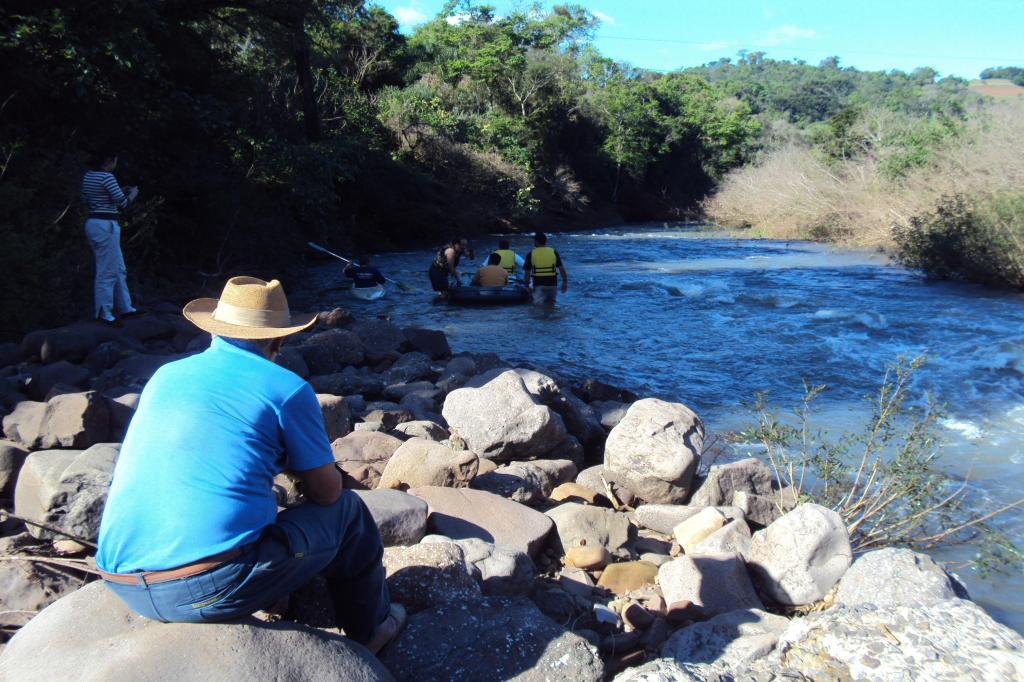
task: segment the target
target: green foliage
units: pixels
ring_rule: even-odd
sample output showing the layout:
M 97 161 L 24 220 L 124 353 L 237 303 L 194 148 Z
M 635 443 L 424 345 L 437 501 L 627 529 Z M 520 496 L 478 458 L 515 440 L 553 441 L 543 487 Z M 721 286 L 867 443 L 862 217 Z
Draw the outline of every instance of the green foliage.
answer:
M 981 79 L 1006 79 L 1011 81 L 1018 86 L 1024 86 L 1024 68 L 1018 67 L 991 67 L 982 71 L 980 75 Z
M 907 266 L 919 269 L 931 277 L 942 279 L 961 279 L 990 285 L 1024 289 L 1024 192 L 1000 194 L 983 198 L 973 198 L 957 195 L 944 198 L 933 212 L 912 218 L 907 228 L 897 228 L 894 233 L 898 248 L 897 257 Z
M 812 501 L 837 511 L 846 523 L 854 553 L 895 545 L 924 551 L 945 545 L 971 543 L 982 548 L 974 562 L 982 569 L 1011 570 L 1023 562 L 1024 554 L 990 522 L 994 517 L 1024 503 L 1024 498 L 994 510 L 978 509 L 966 481 L 959 480 L 940 466 L 936 425 L 942 411 L 926 400 L 914 405 L 910 390 L 914 373 L 926 361 L 922 356 L 909 360 L 901 359 L 887 370 L 878 394 L 871 398 L 872 415 L 862 429 L 833 437 L 813 424 L 815 402 L 825 391 L 827 386 L 805 384 L 805 398 L 789 419 L 780 417 L 767 404 L 764 394 L 758 396 L 755 406 L 756 425 L 738 435 L 738 441 L 762 444 L 780 486 L 792 486 L 799 499 Z

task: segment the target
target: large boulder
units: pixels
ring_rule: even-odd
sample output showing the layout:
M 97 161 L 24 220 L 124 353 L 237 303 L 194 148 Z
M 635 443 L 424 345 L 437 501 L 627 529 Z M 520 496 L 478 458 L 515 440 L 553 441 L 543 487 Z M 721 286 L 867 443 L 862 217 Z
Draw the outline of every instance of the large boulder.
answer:
M 428 506 L 422 499 L 397 490 L 376 490 L 362 491 L 354 491 L 366 505 L 378 526 L 385 547 L 413 545 L 419 542 L 425 534 Z
M 84 583 L 84 579 L 42 563 L 9 558 L 0 562 L 0 625 L 9 626 L 24 626 L 36 613 L 63 596 L 81 587 Z
M 771 614 L 758 609 L 744 609 L 721 614 L 705 622 L 697 623 L 676 631 L 661 647 L 661 656 L 679 663 L 712 665 L 725 673 L 742 667 L 770 653 L 789 624 L 788 618 Z
M 836 512 L 816 504 L 808 503 L 800 506 L 753 535 L 749 558 L 751 569 L 762 588 L 775 600 L 785 605 L 805 605 L 822 599 L 848 569 L 852 561 L 852 551 L 847 530 L 842 519 Z
M 88 322 L 53 329 L 37 330 L 28 333 L 23 339 L 21 345 L 21 354 L 26 358 L 37 358 L 46 364 L 64 360 L 79 362 L 87 356 L 91 349 L 103 342 L 117 339 L 119 330 L 96 323 Z
M 859 680 L 1024 680 L 1024 637 L 996 622 L 978 606 L 970 601 L 954 599 L 925 606 L 899 606 L 877 609 L 872 605 L 832 608 L 794 619 L 780 638 L 778 647 L 790 679 L 802 674 L 802 679 Z
M 405 341 L 405 336 L 398 326 L 386 320 L 374 319 L 357 320 L 349 325 L 348 329 L 356 334 L 362 342 L 366 352 L 367 361 L 374 362 L 400 350 Z
M 38 440 L 33 446 L 46 449 L 57 448 L 85 449 L 95 444 L 109 440 L 111 428 L 111 412 L 106 399 L 94 390 L 82 393 L 72 393 L 57 395 L 47 402 L 40 426 Z
M 757 595 L 742 558 L 735 554 L 719 554 L 715 555 L 686 555 L 678 557 L 662 565 L 657 576 L 667 603 L 688 601 L 699 607 L 702 614 L 708 616 L 726 613 L 739 609 L 762 609 L 763 605 Z
M 455 539 L 476 538 L 524 552 L 534 558 L 541 549 L 554 524 L 549 517 L 528 507 L 487 492 L 463 488 L 423 487 L 411 489 L 410 493 L 425 500 L 429 507 L 428 530 Z
M 746 522 L 741 519 L 737 519 L 727 523 L 727 524 L 696 544 L 694 548 L 694 554 L 710 554 L 735 553 L 739 555 L 745 560 L 749 557 L 751 544 L 751 531 Z
M 480 583 L 483 593 L 490 596 L 519 596 L 529 594 L 534 589 L 535 564 L 524 551 L 498 545 L 475 538 L 465 538 L 453 541 L 462 548 L 465 560 L 470 567 L 473 575 Z M 442 536 L 432 536 L 438 539 Z
M 853 564 L 840 580 L 836 596 L 836 604 L 846 606 L 858 606 L 871 603 L 879 607 L 906 606 L 929 606 L 939 602 L 967 596 L 962 585 L 929 556 L 904 548 L 886 548 L 862 554 Z
M 693 494 L 689 504 L 705 506 L 733 505 L 733 494 L 738 491 L 761 495 L 771 495 L 773 491 L 772 483 L 774 478 L 771 467 L 765 462 L 756 458 L 749 458 L 731 463 L 712 466 L 707 475 Z
M 67 450 L 45 450 L 32 453 L 26 459 L 19 476 L 15 492 L 15 510 L 18 515 L 59 529 L 86 540 L 93 540 L 98 536 L 99 524 L 120 446 L 116 444 L 96 444 L 85 451 Z M 28 531 L 36 538 L 54 538 L 54 533 L 30 525 Z
M 415 351 L 403 355 L 383 373 L 384 384 L 393 384 L 408 383 L 428 378 L 432 375 L 432 363 L 429 355 Z
M 467 487 L 476 475 L 479 465 L 479 461 L 475 453 L 467 450 L 457 451 L 446 445 L 434 441 L 418 438 L 413 438 L 406 441 L 395 451 L 382 472 L 378 486 L 384 488 L 413 487 L 428 486 Z
M 423 543 L 407 547 L 391 547 L 385 549 L 383 561 L 387 576 L 388 589 L 392 599 L 405 607 L 408 613 L 415 613 L 435 605 L 472 601 L 481 598 L 480 586 L 470 573 L 461 547 L 454 543 Z
M 552 541 L 558 551 L 563 555 L 572 548 L 583 545 L 588 547 L 601 546 L 608 550 L 613 556 L 629 557 L 628 546 L 634 534 L 633 529 L 626 515 L 609 509 L 583 504 L 568 502 L 555 507 L 546 513 L 555 524 L 555 532 L 552 536 Z
M 383 433 L 371 431 L 355 431 L 331 443 L 332 450 L 336 461 L 346 476 L 346 487 L 361 489 L 372 489 L 376 487 L 387 463 L 403 442 L 399 439 Z
M 546 499 L 558 484 L 573 480 L 577 472 L 575 466 L 570 460 L 536 460 L 527 462 L 514 462 L 478 476 L 470 487 L 495 493 L 524 504 L 536 504 Z
M 327 394 L 317 394 L 317 399 L 320 405 L 328 438 L 332 442 L 347 435 L 352 431 L 351 420 L 351 413 L 347 402 L 344 397 Z
M 101 582 L 94 582 L 47 607 L 15 635 L 0 656 L 0 674 L 4 679 L 46 682 L 53 680 L 157 682 L 172 678 L 180 682 L 212 682 L 222 680 L 260 678 L 282 680 L 344 679 L 356 682 L 386 681 L 394 678 L 366 649 L 342 637 L 290 622 L 266 624 L 251 619 L 230 624 L 204 624 L 162 623 L 137 616 Z
M 704 435 L 704 426 L 698 416 L 684 405 L 651 398 L 638 401 L 632 404 L 624 417 L 609 434 L 605 446 L 604 467 L 645 502 L 675 504 L 685 502 L 690 496 L 693 477 L 699 464 Z
M 442 414 L 448 423 L 465 441 L 468 447 L 482 456 L 498 461 L 542 457 L 558 445 L 566 435 L 562 420 L 549 408 L 538 403 L 515 371 L 509 369 L 478 388 L 461 388 L 451 392 L 445 399 Z
M 347 366 L 360 364 L 364 358 L 364 347 L 359 337 L 351 331 L 340 329 L 331 329 L 326 331 L 314 334 L 308 337 L 298 349 L 311 374 L 316 375 L 327 375 L 342 371 Z
M 546 616 L 528 599 L 490 597 L 476 602 L 443 604 L 412 616 L 400 637 L 382 651 L 382 660 L 399 681 L 432 682 L 448 682 L 452 680 L 519 680 L 523 682 L 566 680 L 597 682 L 603 679 L 604 669 L 596 649 L 584 639 L 566 630 Z
M 408 344 L 414 349 L 427 355 L 433 360 L 437 360 L 451 356 L 451 350 L 445 333 L 437 330 L 411 327 L 401 330 Z

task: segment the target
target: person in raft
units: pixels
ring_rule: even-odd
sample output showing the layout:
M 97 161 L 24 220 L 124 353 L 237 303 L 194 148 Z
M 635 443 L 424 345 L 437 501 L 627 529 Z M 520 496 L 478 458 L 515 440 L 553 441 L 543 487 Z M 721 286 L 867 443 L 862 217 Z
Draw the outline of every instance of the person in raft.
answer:
M 316 394 L 306 380 L 273 362 L 286 337 L 311 327 L 317 315 L 292 315 L 280 282 L 235 276 L 227 282 L 219 299 L 197 299 L 184 307 L 184 317 L 214 337 L 206 352 L 163 365 L 145 387 L 120 451 L 100 527 L 96 562 L 107 585 L 132 609 L 147 618 L 167 622 L 198 622 L 237 619 L 274 605 L 319 574 L 325 577 L 337 621 L 349 637 L 376 653 L 401 630 L 406 615 L 400 605 L 390 603 L 382 560 L 382 539 L 369 510 L 354 492 L 343 489 L 342 474 L 335 465 Z M 308 502 L 278 513 L 272 478 L 286 469 L 298 477 Z
M 343 270 L 344 275 L 353 280 L 354 288 L 371 288 L 376 286 L 385 284 L 386 280 L 379 270 L 372 263 L 372 258 L 368 255 L 360 255 L 357 260 L 359 265 L 352 262 L 348 263 Z
M 489 255 L 488 264 L 479 269 L 472 281 L 473 286 L 492 287 L 504 287 L 508 282 L 508 272 L 501 266 L 501 256 L 496 252 Z
M 535 247 L 525 260 L 524 271 L 528 278 L 532 271 L 533 279 L 533 299 L 535 304 L 553 305 L 557 296 L 557 277 L 556 270 L 561 274 L 562 282 L 561 290 L 565 294 L 568 290 L 568 278 L 566 270 L 558 252 L 552 247 L 547 246 L 547 237 L 543 232 L 537 232 L 534 237 Z
M 439 249 L 428 270 L 428 274 L 433 290 L 438 293 L 437 301 L 444 301 L 448 299 L 452 282 L 458 285 L 460 281 L 457 268 L 464 254 L 471 259 L 476 258 L 466 238 L 457 238 L 451 240 L 447 245 Z
M 511 249 L 510 240 L 499 240 L 498 248 L 494 253 L 499 255 L 501 267 L 505 269 L 509 276 L 512 277 L 516 274 L 516 268 L 523 268 L 525 261 L 521 256 Z
M 91 169 L 84 174 L 81 185 L 81 195 L 88 212 L 84 230 L 95 259 L 94 302 L 94 317 L 105 324 L 117 324 L 117 317 L 138 314 L 138 310 L 133 306 L 126 279 L 126 268 L 120 244 L 120 234 L 119 213 L 138 197 L 139 191 L 137 187 L 121 188 L 113 173 L 118 163 L 118 154 L 107 148 L 92 155 L 90 162 Z

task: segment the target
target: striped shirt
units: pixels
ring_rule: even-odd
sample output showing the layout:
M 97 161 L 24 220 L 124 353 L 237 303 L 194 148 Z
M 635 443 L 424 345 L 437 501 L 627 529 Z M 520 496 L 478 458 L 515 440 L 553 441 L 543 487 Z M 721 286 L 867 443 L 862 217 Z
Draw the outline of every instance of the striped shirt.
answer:
M 83 177 L 81 190 L 83 198 L 90 214 L 96 213 L 117 215 L 120 208 L 127 206 L 128 200 L 112 173 L 101 171 L 87 171 Z

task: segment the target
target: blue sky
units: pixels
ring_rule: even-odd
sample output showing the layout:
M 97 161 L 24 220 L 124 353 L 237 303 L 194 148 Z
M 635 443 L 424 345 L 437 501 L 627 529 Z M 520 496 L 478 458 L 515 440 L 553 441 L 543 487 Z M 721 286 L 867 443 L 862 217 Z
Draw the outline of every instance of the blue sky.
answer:
M 777 59 L 802 59 L 814 65 L 829 55 L 839 55 L 841 65 L 870 70 L 911 69 L 929 65 L 943 74 L 975 79 L 983 68 L 994 66 L 1024 66 L 1024 0 L 783 0 L 582 0 L 581 4 L 603 20 L 594 42 L 603 55 L 641 67 L 663 71 L 706 63 L 723 56 L 734 57 L 739 50 L 762 51 Z M 398 17 L 403 33 L 437 14 L 445 0 L 376 0 L 378 4 Z M 507 0 L 490 0 L 500 13 L 532 4 Z

